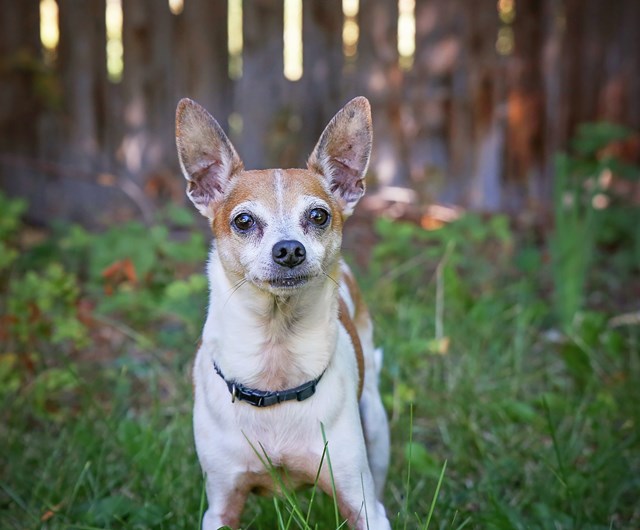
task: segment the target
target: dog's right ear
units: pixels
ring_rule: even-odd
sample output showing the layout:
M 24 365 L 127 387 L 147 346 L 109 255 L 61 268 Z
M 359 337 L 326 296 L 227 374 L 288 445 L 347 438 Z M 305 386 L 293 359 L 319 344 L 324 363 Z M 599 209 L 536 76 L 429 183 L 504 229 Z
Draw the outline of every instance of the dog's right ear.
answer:
M 243 164 L 233 146 L 216 120 L 200 105 L 185 97 L 178 103 L 176 114 L 176 143 L 181 170 L 188 182 L 187 194 L 196 207 L 205 216 L 213 220 L 215 205 L 223 196 L 232 177 L 243 169 Z

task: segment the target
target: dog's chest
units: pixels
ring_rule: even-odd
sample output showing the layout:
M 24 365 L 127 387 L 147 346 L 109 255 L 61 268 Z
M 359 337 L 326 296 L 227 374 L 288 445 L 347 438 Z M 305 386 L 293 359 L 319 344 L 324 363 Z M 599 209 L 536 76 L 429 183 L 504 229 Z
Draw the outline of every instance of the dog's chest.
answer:
M 219 324 L 205 331 L 205 339 L 209 339 L 213 358 L 228 379 L 242 382 L 243 385 L 260 390 L 269 390 L 276 391 L 294 387 L 314 379 L 327 367 L 336 347 L 337 323 L 328 326 L 321 322 L 283 321 L 258 321 L 239 329 L 235 324 L 216 319 Z
M 307 371 L 308 364 L 307 360 L 320 346 L 296 339 L 298 332 L 294 324 L 290 324 L 278 322 L 265 324 L 262 334 L 255 339 L 258 345 L 257 350 L 257 355 L 253 356 L 256 370 L 251 384 L 258 385 L 264 389 L 282 390 L 292 386 L 292 382 L 303 381 L 308 378 Z
M 324 442 L 320 419 L 317 415 L 316 406 L 310 407 L 308 401 L 285 403 L 271 409 L 257 409 L 242 403 L 233 403 L 235 431 L 229 428 L 227 436 L 235 439 L 236 456 L 239 460 L 246 485 L 257 493 L 262 494 L 277 492 L 282 481 L 292 488 L 313 483 L 314 478 L 321 466 Z M 327 411 L 324 403 L 319 403 L 320 407 Z M 313 396 L 319 398 L 324 401 L 324 396 Z M 330 415 L 338 414 L 338 409 Z

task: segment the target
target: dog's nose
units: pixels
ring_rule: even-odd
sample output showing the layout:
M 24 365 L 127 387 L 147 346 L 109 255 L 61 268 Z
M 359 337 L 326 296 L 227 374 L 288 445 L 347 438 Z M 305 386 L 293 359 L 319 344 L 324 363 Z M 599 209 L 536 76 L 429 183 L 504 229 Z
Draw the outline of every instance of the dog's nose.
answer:
M 284 240 L 275 244 L 272 249 L 272 255 L 273 259 L 277 264 L 291 268 L 293 268 L 305 261 L 306 255 L 306 250 L 303 244 L 296 240 Z

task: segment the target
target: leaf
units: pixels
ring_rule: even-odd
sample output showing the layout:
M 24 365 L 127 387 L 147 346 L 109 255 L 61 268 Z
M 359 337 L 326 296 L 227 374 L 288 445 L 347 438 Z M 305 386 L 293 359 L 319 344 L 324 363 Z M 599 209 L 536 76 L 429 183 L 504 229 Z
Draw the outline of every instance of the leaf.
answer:
M 405 445 L 405 459 L 411 462 L 411 468 L 415 470 L 418 474 L 423 474 L 431 476 L 438 476 L 440 471 L 441 467 L 436 460 L 427 449 L 424 444 L 417 442 L 410 442 Z
M 534 407 L 525 402 L 517 400 L 508 399 L 503 401 L 498 405 L 506 414 L 511 420 L 517 423 L 532 423 L 538 416 L 538 414 Z
M 593 369 L 590 358 L 583 349 L 572 343 L 567 343 L 561 350 L 561 355 L 565 365 L 569 372 L 580 386 L 584 386 L 587 380 L 593 373 Z
M 48 419 L 59 420 L 71 411 L 70 407 L 65 406 L 69 399 L 80 386 L 80 384 L 71 367 L 67 369 L 59 368 L 51 368 L 39 373 L 31 384 L 31 395 L 34 411 Z
M 18 361 L 18 356 L 14 353 L 5 353 L 0 355 L 0 395 L 12 393 L 19 389 L 20 385 L 20 375 L 17 369 Z
M 630 129 L 618 124 L 602 122 L 596 123 L 587 123 L 581 124 L 578 128 L 576 136 L 572 143 L 573 148 L 580 154 L 584 156 L 593 156 L 601 149 L 607 146 L 610 142 L 626 139 L 631 133 Z
M 2 241 L 0 241 L 0 271 L 7 268 L 14 262 L 18 255 L 18 253 L 16 250 L 9 247 Z
M 102 271 L 102 277 L 106 280 L 116 283 L 119 283 L 123 281 L 128 281 L 134 283 L 137 281 L 137 277 L 134 264 L 129 258 L 124 258 L 126 259 L 118 260 L 110 265 Z
M 116 521 L 121 521 L 126 519 L 137 510 L 138 506 L 133 500 L 123 495 L 112 495 L 93 501 L 88 508 L 87 512 L 88 520 L 95 524 L 107 525 L 111 522 Z

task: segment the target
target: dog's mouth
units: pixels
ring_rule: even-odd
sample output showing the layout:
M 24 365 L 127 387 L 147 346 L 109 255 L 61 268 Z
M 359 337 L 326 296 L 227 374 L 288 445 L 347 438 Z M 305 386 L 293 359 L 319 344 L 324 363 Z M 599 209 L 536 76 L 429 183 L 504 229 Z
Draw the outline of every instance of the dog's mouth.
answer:
M 303 285 L 308 282 L 310 278 L 307 276 L 294 276 L 290 277 L 279 277 L 270 279 L 265 282 L 272 288 L 280 290 L 285 289 L 285 290 L 294 289 Z
M 289 296 L 300 290 L 306 289 L 309 285 L 314 284 L 322 274 L 310 268 L 306 267 L 304 268 L 300 267 L 300 270 L 274 270 L 266 271 L 263 274 L 247 278 L 260 290 L 265 291 L 277 296 Z

